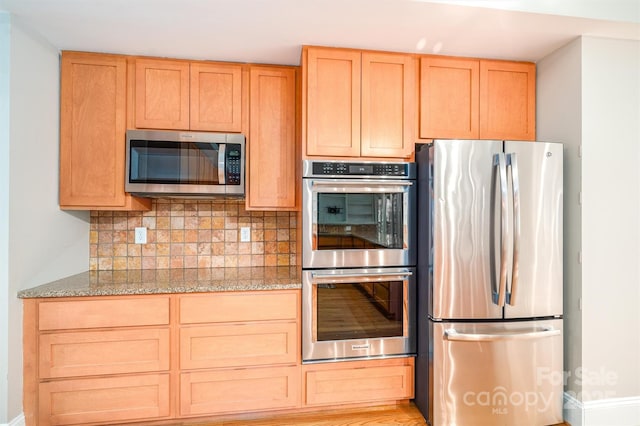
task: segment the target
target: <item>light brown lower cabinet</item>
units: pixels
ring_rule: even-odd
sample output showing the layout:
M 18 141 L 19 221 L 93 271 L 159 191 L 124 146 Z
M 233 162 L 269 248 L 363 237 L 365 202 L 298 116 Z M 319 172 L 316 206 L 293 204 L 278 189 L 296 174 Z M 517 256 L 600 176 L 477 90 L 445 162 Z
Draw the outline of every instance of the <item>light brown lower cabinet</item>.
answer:
M 394 359 L 380 360 L 352 361 L 341 363 L 303 365 L 303 381 L 305 385 L 305 406 L 312 406 L 364 403 L 411 399 L 414 395 L 414 358 L 392 358 Z
M 293 408 L 299 405 L 300 384 L 299 375 L 299 367 L 295 366 L 273 367 L 221 370 L 188 372 L 180 374 L 180 414 L 184 416 L 222 414 L 240 412 Z
M 301 364 L 300 289 L 188 294 L 24 299 L 24 408 L 26 426 L 59 425 L 99 425 L 141 422 L 148 424 L 165 423 L 171 419 L 235 415 L 263 411 L 294 412 L 300 410 L 314 411 L 326 407 L 375 405 L 413 398 L 413 358 L 402 358 L 311 364 Z
M 97 423 L 117 423 L 165 417 L 169 415 L 170 387 L 169 374 L 149 374 L 128 376 L 87 378 L 45 382 L 39 385 L 39 400 L 38 425 L 67 425 Z

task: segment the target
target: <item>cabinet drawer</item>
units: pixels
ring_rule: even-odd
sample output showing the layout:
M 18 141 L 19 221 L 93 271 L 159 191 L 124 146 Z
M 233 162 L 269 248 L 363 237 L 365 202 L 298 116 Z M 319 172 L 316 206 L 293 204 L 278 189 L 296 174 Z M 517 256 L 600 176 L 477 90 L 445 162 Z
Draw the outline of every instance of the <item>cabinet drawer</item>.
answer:
M 105 423 L 120 423 L 128 421 L 165 417 L 169 415 L 169 375 L 164 373 L 159 375 L 146 375 L 109 378 L 79 379 L 41 383 L 39 387 L 39 425 L 54 425 L 83 424 L 96 422 Z
M 180 377 L 180 414 L 184 416 L 239 412 L 286 408 L 292 408 L 298 405 L 300 388 L 298 367 L 278 367 L 274 368 L 262 368 L 184 373 Z
M 295 363 L 297 359 L 297 322 L 287 323 L 267 323 L 249 324 L 217 325 L 197 327 L 185 327 L 180 330 L 180 369 L 254 366 L 264 364 L 278 364 Z
M 215 322 L 235 322 L 281 320 L 296 320 L 298 315 L 298 291 L 282 292 L 260 291 L 258 292 L 245 292 L 191 295 L 180 297 L 180 320 L 182 324 Z
M 408 399 L 413 397 L 414 388 L 413 383 L 413 367 L 410 363 L 393 365 L 375 364 L 368 366 L 364 362 L 360 366 L 349 368 L 350 363 L 346 363 L 336 368 L 332 367 L 320 369 L 307 368 L 305 376 L 306 390 L 306 405 L 312 405 L 362 403 L 375 401 Z
M 39 306 L 39 330 L 72 329 L 131 326 L 168 325 L 169 321 L 169 297 L 128 297 L 120 299 L 107 299 L 41 302 Z
M 39 339 L 40 350 L 39 363 L 40 378 L 50 378 L 125 373 L 136 373 L 169 370 L 169 329 L 148 329 L 140 330 L 98 331 L 48 334 L 41 335 Z

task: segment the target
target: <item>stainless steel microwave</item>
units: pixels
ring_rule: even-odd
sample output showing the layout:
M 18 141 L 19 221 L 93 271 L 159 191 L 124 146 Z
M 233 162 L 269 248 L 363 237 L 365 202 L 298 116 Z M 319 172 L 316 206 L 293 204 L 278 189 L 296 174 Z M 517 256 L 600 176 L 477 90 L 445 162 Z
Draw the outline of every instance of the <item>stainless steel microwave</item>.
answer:
M 128 130 L 126 134 L 126 164 L 125 191 L 139 196 L 152 197 L 211 197 L 217 195 L 243 196 L 245 192 L 245 136 L 240 134 L 170 131 Z

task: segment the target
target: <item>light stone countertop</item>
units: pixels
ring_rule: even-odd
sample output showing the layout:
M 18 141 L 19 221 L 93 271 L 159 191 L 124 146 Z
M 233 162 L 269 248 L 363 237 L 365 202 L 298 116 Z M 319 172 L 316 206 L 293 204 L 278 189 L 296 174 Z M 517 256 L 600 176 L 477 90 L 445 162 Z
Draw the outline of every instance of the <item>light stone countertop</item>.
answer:
M 301 289 L 301 272 L 299 267 L 288 266 L 284 267 L 252 267 L 143 270 L 103 271 L 88 271 L 57 280 L 52 282 L 18 292 L 18 298 L 38 298 L 94 296 L 188 293 L 201 292 L 239 291 L 295 289 Z

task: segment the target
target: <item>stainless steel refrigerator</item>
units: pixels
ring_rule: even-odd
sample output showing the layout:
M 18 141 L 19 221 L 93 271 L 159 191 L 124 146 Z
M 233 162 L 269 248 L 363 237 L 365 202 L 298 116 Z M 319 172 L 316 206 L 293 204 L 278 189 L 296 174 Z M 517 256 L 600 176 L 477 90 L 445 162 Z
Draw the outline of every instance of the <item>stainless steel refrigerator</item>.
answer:
M 555 143 L 475 140 L 436 140 L 420 147 L 416 155 L 418 166 L 418 343 L 415 402 L 431 426 L 521 425 L 548 425 L 562 422 L 563 362 L 562 312 L 563 308 L 563 146 Z

